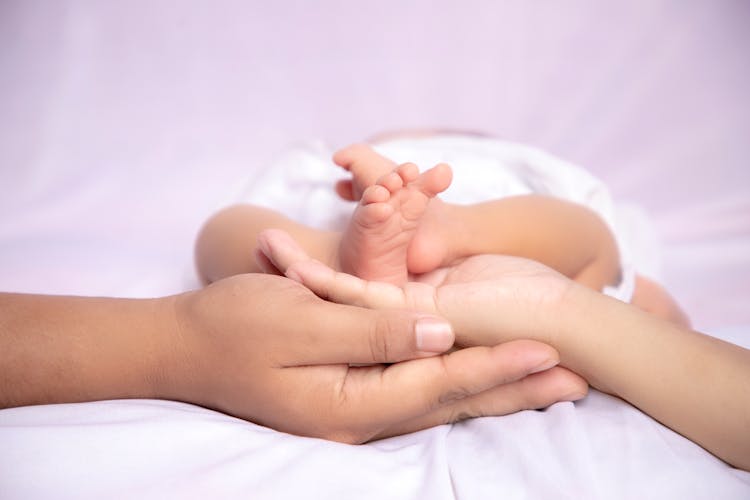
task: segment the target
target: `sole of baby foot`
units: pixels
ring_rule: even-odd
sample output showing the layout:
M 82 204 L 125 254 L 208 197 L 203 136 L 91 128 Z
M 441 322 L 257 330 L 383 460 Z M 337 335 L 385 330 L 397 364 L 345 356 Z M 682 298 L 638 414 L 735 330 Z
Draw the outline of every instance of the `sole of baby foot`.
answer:
M 366 279 L 402 285 L 408 280 L 407 252 L 423 216 L 431 200 L 450 185 L 451 178 L 450 167 L 442 166 L 431 169 L 420 175 L 416 166 L 412 164 L 406 164 L 378 179 L 376 184 L 366 189 L 347 229 L 343 234 L 339 252 L 340 269 Z
M 437 198 L 433 198 L 430 202 L 407 250 L 407 268 L 410 274 L 418 275 L 430 272 L 447 265 L 460 256 L 455 250 L 463 231 L 462 225 L 454 214 L 453 206 Z

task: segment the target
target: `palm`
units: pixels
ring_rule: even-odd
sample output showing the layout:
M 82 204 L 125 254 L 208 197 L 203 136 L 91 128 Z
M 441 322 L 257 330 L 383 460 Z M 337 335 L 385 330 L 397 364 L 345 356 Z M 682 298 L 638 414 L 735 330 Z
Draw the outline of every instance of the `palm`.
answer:
M 437 287 L 448 285 L 464 284 L 472 282 L 518 280 L 535 280 L 556 281 L 563 276 L 538 262 L 518 257 L 495 255 L 476 255 L 466 259 L 455 265 L 438 269 L 438 270 L 416 277 L 416 281 L 433 285 Z
M 471 257 L 457 264 L 416 277 L 402 287 L 384 283 L 367 281 L 342 273 L 338 273 L 319 262 L 313 260 L 285 233 L 270 234 L 269 259 L 288 276 L 298 280 L 322 298 L 338 303 L 362 306 L 375 309 L 410 309 L 428 313 L 436 313 L 450 320 L 456 332 L 458 343 L 462 345 L 493 345 L 515 338 L 550 340 L 540 332 L 549 331 L 548 325 L 542 323 L 556 308 L 571 282 L 558 273 L 536 262 L 516 257 L 493 255 L 480 255 Z
M 544 265 L 522 258 L 494 255 L 478 255 L 466 259 L 459 264 L 416 277 L 416 283 L 406 284 L 403 295 L 408 306 L 413 307 L 432 302 L 435 310 L 451 320 L 456 330 L 458 342 L 463 345 L 488 345 L 519 337 L 539 338 L 537 333 L 543 330 L 539 322 L 545 319 L 558 303 L 571 283 L 568 279 Z

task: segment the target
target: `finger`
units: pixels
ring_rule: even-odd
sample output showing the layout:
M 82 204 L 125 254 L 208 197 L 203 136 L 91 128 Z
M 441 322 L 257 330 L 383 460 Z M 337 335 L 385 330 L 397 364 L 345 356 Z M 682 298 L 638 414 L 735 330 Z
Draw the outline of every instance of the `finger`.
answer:
M 266 256 L 263 252 L 256 248 L 254 252 L 254 255 L 256 263 L 263 273 L 268 274 L 283 276 L 283 275 Z
M 376 309 L 392 309 L 408 307 L 428 312 L 436 310 L 432 293 L 427 293 L 429 285 L 411 282 L 407 287 L 408 293 L 395 285 L 378 282 L 369 282 L 348 274 L 334 271 L 320 262 L 311 259 L 301 247 L 286 232 L 276 229 L 268 229 L 258 235 L 258 246 L 273 264 L 288 277 L 303 284 L 317 295 L 326 300 L 343 304 L 356 305 Z M 417 305 L 415 297 L 424 297 Z
M 312 260 L 307 254 L 288 233 L 279 229 L 268 229 L 259 233 L 257 239 L 258 247 L 274 266 L 282 272 L 285 272 L 290 265 L 297 262 L 302 262 Z
M 297 260 L 286 269 L 286 276 L 302 284 L 323 299 L 341 304 L 355 305 L 372 309 L 395 309 L 407 307 L 408 301 L 403 289 L 395 285 L 382 282 L 367 281 L 349 274 L 335 271 L 318 261 L 310 260 L 305 261 Z M 432 311 L 436 310 L 434 304 L 427 304 L 420 308 L 411 308 L 421 310 Z M 410 289 L 415 289 L 420 286 L 428 286 L 416 283 L 410 285 Z M 431 293 L 425 295 L 431 297 Z
M 495 387 L 521 379 L 530 374 L 546 370 L 559 363 L 559 356 L 553 348 L 545 344 L 529 340 L 518 340 L 491 347 L 473 347 L 436 357 L 408 361 L 392 365 L 377 373 L 376 368 L 361 368 L 369 371 L 359 372 L 357 383 L 349 383 L 351 390 L 346 395 L 347 407 L 341 409 L 347 413 L 347 418 L 358 418 L 381 423 L 384 429 L 398 422 L 414 419 Z
M 308 309 L 297 311 L 302 319 L 283 339 L 283 348 L 276 359 L 282 366 L 302 366 L 347 363 L 363 364 L 392 363 L 431 356 L 447 351 L 453 346 L 455 337 L 450 324 L 441 318 L 421 313 L 393 310 L 377 311 L 316 300 L 308 304 Z
M 290 365 L 337 363 L 373 363 L 394 362 L 428 356 L 447 351 L 454 343 L 454 334 L 448 322 L 434 316 L 398 311 L 378 311 L 324 302 L 311 302 L 309 313 L 302 316 L 304 320 L 296 330 L 282 361 Z M 365 281 L 344 273 L 337 273 L 317 261 L 311 260 L 289 235 L 279 230 L 265 230 L 258 236 L 259 246 L 274 265 L 288 276 L 304 284 L 304 280 L 297 272 L 308 275 L 311 280 L 320 280 L 317 287 L 325 298 L 348 303 L 357 302 L 379 308 L 402 308 L 407 303 L 402 290 L 393 285 Z M 418 310 L 428 313 L 436 309 L 430 300 L 425 300 Z M 433 294 L 422 294 L 430 299 Z M 428 285 L 414 284 L 415 287 Z M 326 292 L 327 284 L 331 288 Z
M 413 419 L 397 423 L 379 433 L 374 439 L 379 439 L 412 432 L 439 425 L 453 423 L 470 418 L 508 415 L 519 411 L 541 409 L 559 402 L 576 401 L 586 396 L 588 389 L 588 384 L 583 378 L 565 368 L 557 366 L 541 372 L 529 375 L 517 381 L 495 387 L 451 404 L 446 405 L 426 414 Z

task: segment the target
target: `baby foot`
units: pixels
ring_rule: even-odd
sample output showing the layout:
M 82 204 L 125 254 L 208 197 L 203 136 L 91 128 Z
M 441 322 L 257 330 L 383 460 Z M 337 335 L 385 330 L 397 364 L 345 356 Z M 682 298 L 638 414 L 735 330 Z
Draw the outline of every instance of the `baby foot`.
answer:
M 414 274 L 422 274 L 449 264 L 455 259 L 462 256 L 456 249 L 456 235 L 461 232 L 462 226 L 460 219 L 456 218 L 454 207 L 445 203 L 435 196 L 426 210 L 407 252 L 407 271 Z M 394 162 L 378 153 L 367 144 L 354 144 L 335 153 L 333 159 L 336 164 L 352 173 L 352 179 L 339 181 L 336 186 L 337 193 L 344 199 L 355 201 L 360 200 L 363 192 L 385 174 L 393 171 L 396 166 Z
M 454 263 L 457 259 L 468 256 L 461 253 L 459 247 L 466 233 L 464 222 L 457 212 L 460 208 L 454 205 L 450 205 L 436 197 L 431 199 L 418 227 L 407 250 L 407 271 L 412 274 L 424 274 Z
M 365 189 L 348 227 L 343 234 L 339 250 L 339 265 L 341 270 L 367 280 L 380 281 L 401 285 L 408 281 L 407 252 L 430 201 L 439 193 L 448 188 L 452 179 L 451 168 L 444 164 L 439 165 L 420 175 L 415 164 L 405 164 L 378 179 L 377 183 Z
M 391 172 L 396 168 L 396 163 L 379 154 L 368 145 L 364 144 L 354 144 L 336 152 L 332 158 L 335 163 L 351 173 L 353 178 L 339 181 L 336 185 L 336 191 L 341 198 L 351 201 L 359 201 L 367 188 L 375 184 L 378 179 Z

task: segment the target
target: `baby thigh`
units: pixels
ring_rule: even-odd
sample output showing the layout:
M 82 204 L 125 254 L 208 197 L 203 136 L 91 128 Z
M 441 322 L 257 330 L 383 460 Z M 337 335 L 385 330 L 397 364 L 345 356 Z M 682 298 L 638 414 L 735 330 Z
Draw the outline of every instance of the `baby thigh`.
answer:
M 222 209 L 207 220 L 200 231 L 195 244 L 195 262 L 198 273 L 203 283 L 209 283 L 232 275 L 263 271 L 256 261 L 255 256 L 258 234 L 264 230 L 274 228 L 283 230 L 290 234 L 312 257 L 327 263 L 338 246 L 339 237 L 336 233 L 315 229 L 296 222 L 277 212 L 263 207 L 247 204 L 238 204 Z

